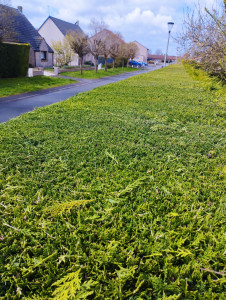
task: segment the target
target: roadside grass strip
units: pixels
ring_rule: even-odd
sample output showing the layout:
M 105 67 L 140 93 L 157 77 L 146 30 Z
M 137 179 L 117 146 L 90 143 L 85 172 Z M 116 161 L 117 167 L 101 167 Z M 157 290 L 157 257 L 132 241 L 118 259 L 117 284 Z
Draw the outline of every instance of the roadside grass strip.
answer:
M 80 74 L 80 71 L 76 71 L 72 72 L 70 71 L 66 72 L 62 72 L 60 75 L 78 78 L 92 79 L 96 79 L 104 77 L 113 76 L 121 74 L 131 72 L 138 71 L 141 69 L 133 68 L 129 67 L 129 68 L 124 67 L 123 69 L 120 67 L 121 68 L 109 69 L 106 71 L 102 69 L 97 71 L 97 73 L 95 73 L 95 70 L 83 70 L 83 75 Z
M 0 125 L 0 254 L 0 299 L 215 299 L 225 299 L 225 200 L 224 196 L 225 156 L 225 114 L 222 96 L 218 96 L 212 91 L 205 91 L 189 76 L 181 65 L 175 65 L 95 89 L 75 96 L 63 102 L 35 110 Z
M 40 76 L 34 76 L 36 77 L 14 78 L 1 78 L 0 81 L 0 98 L 23 93 L 32 92 L 40 90 L 42 90 L 54 87 L 62 86 L 70 84 L 73 84 L 77 81 L 70 79 L 65 79 L 52 77 Z

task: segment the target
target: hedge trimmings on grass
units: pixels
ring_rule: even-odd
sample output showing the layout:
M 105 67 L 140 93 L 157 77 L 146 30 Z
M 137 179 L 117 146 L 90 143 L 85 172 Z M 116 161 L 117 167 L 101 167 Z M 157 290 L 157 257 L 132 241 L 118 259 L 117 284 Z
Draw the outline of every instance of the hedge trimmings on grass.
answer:
M 7 299 L 208 299 L 224 299 L 225 281 L 225 205 L 222 186 L 225 173 L 225 157 L 224 104 L 219 93 L 217 97 L 213 91 L 205 91 L 194 82 L 179 64 L 80 94 L 63 102 L 34 111 L 0 125 L 0 212 L 1 216 L 0 227 L 0 299 Z

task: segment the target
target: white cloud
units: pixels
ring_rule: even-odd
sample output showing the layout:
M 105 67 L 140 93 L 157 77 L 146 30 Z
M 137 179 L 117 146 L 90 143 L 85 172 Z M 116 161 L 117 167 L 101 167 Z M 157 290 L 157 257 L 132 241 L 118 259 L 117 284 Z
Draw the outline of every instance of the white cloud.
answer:
M 24 13 L 33 25 L 37 28 L 45 21 L 49 14 L 60 19 L 70 22 L 80 21 L 80 26 L 84 31 L 88 31 L 88 25 L 92 17 L 98 18 L 102 18 L 105 22 L 109 24 L 110 29 L 114 31 L 120 31 L 124 37 L 126 41 L 136 40 L 155 51 L 158 47 L 164 51 L 167 34 L 167 22 L 171 21 L 175 21 L 174 33 L 181 28 L 183 16 L 183 11 L 188 6 L 193 7 L 197 0 L 122 0 L 65 0 L 11 0 L 12 6 L 16 7 L 19 5 L 23 6 Z M 202 6 L 206 3 L 207 7 L 211 7 L 216 0 L 199 0 Z M 175 54 L 177 46 L 171 40 L 171 49 Z
M 135 8 L 133 11 L 128 13 L 125 17 L 125 21 L 128 23 L 136 23 L 137 19 L 141 18 L 140 17 L 140 15 L 141 13 L 139 8 Z

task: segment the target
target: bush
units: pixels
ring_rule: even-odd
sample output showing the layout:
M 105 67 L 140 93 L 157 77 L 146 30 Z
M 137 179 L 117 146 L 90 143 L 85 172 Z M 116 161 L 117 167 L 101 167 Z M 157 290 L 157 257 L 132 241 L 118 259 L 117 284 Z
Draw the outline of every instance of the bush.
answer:
M 92 61 L 85 61 L 84 64 L 85 65 L 93 66 L 94 64 L 93 65 Z
M 28 44 L 19 44 L 4 43 L 0 44 L 0 78 L 26 77 L 29 65 L 29 55 L 30 45 Z
M 211 75 L 206 72 L 202 70 L 202 66 L 200 66 L 200 64 L 192 60 L 182 60 L 182 62 L 188 74 L 190 74 L 193 79 L 199 82 L 199 86 L 206 90 L 215 90 L 221 93 L 223 90 L 224 92 L 224 80 L 220 80 L 219 77 Z
M 115 66 L 116 68 L 121 67 L 122 67 L 122 62 L 123 62 L 121 58 L 116 58 L 115 62 Z M 128 66 L 127 65 L 127 59 L 123 59 L 124 61 L 124 67 Z
M 111 63 L 107 63 L 107 69 L 109 69 L 113 68 L 113 65 Z

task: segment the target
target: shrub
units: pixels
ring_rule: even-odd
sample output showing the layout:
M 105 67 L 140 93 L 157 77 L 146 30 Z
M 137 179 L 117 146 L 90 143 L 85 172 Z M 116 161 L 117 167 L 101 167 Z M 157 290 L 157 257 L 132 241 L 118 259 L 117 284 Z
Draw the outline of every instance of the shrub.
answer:
M 115 61 L 115 67 L 122 67 L 122 59 L 121 58 L 117 58 Z M 124 59 L 124 66 L 128 65 L 127 64 L 127 59 Z
M 111 63 L 107 63 L 107 69 L 111 69 L 113 67 Z
M 198 63 L 193 60 L 183 60 L 182 62 L 186 70 L 193 78 L 193 79 L 198 81 L 200 86 L 206 90 L 222 90 L 222 86 L 223 87 L 225 82 L 224 80 L 220 80 L 219 77 L 212 75 L 211 75 L 206 72 L 202 70 L 202 66 Z
M 84 64 L 85 65 L 93 66 L 94 65 L 91 60 L 89 61 L 85 61 Z
M 0 78 L 6 77 L 4 78 L 21 77 L 25 77 L 27 74 L 28 69 L 29 65 L 29 55 L 30 45 L 28 44 L 19 44 L 4 43 L 0 44 Z

